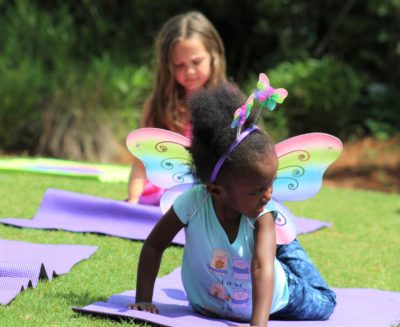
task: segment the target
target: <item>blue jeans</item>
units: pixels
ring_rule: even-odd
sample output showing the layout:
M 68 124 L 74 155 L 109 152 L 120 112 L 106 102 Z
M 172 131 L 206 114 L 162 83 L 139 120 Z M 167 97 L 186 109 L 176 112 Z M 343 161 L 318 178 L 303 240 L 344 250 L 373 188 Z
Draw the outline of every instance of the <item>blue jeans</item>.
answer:
M 294 239 L 293 243 L 277 246 L 276 258 L 281 262 L 288 281 L 289 295 L 289 301 L 286 307 L 277 312 L 271 314 L 270 319 L 281 320 L 326 320 L 332 314 L 336 304 L 336 295 L 328 286 L 298 241 Z

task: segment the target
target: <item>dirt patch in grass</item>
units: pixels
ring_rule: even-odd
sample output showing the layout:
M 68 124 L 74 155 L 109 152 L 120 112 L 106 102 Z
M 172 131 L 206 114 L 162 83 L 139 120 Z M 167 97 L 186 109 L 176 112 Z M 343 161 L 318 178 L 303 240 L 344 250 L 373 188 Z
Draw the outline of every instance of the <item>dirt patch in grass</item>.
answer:
M 345 143 L 343 152 L 339 159 L 329 168 L 325 175 L 325 185 L 337 186 L 339 187 L 367 189 L 393 193 L 400 193 L 400 135 L 386 141 L 382 141 L 371 138 L 366 138 L 352 142 Z

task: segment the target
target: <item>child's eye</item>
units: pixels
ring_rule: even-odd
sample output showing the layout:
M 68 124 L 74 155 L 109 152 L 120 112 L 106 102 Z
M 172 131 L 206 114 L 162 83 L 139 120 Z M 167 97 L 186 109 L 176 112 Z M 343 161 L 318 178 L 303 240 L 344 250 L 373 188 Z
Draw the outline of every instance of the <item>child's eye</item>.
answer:
M 201 64 L 202 60 L 203 59 L 196 59 L 198 60 L 194 60 L 193 63 L 196 67 L 197 66 Z
M 182 69 L 184 66 L 184 64 L 175 64 L 173 65 L 174 69 Z
M 258 196 L 264 193 L 268 190 L 272 188 L 272 184 L 269 185 L 265 187 L 263 187 L 259 189 L 254 190 L 249 193 L 250 196 Z
M 253 196 L 257 196 L 261 194 L 265 189 L 263 188 L 264 189 L 255 190 L 249 193 L 249 195 Z

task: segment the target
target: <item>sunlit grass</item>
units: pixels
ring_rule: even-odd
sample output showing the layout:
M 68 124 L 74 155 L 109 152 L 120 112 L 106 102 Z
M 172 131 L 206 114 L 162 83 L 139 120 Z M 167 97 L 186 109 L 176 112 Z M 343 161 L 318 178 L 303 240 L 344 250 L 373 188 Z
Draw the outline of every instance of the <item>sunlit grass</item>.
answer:
M 333 287 L 377 288 L 387 290 L 400 291 L 400 199 L 399 195 L 365 191 L 325 188 L 315 197 L 307 201 L 287 204 L 296 215 L 332 222 L 333 226 L 308 235 L 301 235 L 298 237 L 329 284 Z M 100 247 L 92 257 L 77 264 L 68 274 L 57 277 L 51 281 L 41 281 L 36 289 L 30 289 L 23 292 L 8 306 L 0 306 L 1 322 L 3 326 L 124 326 L 131 322 L 96 318 L 77 314 L 71 310 L 71 306 L 83 306 L 96 301 L 105 301 L 109 296 L 135 287 L 137 261 L 142 243 L 119 238 L 90 234 L 16 228 L 0 224 L 0 238 L 40 243 L 95 245 Z M 17 173 L 0 173 L 0 217 L 24 218 L 29 219 L 33 217 L 47 188 L 51 187 L 116 199 L 123 199 L 126 195 L 126 184 L 122 183 L 113 184 L 75 178 Z M 180 264 L 182 247 L 170 247 L 165 254 L 159 276 L 167 274 Z

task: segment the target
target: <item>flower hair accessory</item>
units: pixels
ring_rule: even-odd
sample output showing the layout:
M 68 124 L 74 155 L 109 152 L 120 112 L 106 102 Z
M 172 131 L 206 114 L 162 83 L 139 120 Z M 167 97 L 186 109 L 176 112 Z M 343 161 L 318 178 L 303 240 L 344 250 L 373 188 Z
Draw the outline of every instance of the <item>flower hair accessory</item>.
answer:
M 219 172 L 223 164 L 230 154 L 244 138 L 245 138 L 252 132 L 259 129 L 257 126 L 253 125 L 242 132 L 242 129 L 253 108 L 255 99 L 260 104 L 260 108 L 257 114 L 256 121 L 262 109 L 266 107 L 271 111 L 275 109 L 277 103 L 281 104 L 289 93 L 283 88 L 276 89 L 272 87 L 266 74 L 262 73 L 259 76 L 259 80 L 257 84 L 257 90 L 253 92 L 242 106 L 235 111 L 233 120 L 231 124 L 231 128 L 237 128 L 236 139 L 231 145 L 228 150 L 218 161 L 214 167 L 209 182 L 214 183 Z

